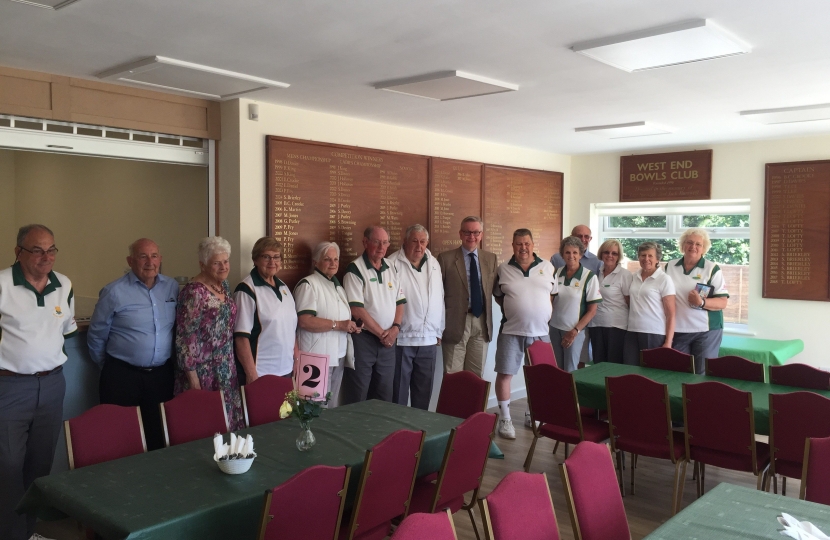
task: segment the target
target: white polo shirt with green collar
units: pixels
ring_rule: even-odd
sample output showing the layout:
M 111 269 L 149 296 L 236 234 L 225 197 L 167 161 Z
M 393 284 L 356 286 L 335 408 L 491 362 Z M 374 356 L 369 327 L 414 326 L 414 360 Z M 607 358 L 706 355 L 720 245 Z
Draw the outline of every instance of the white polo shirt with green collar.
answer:
M 708 284 L 714 288 L 709 298 L 722 297 L 729 297 L 722 271 L 718 265 L 701 257 L 696 266 L 686 273 L 682 258 L 669 261 L 666 267 L 666 272 L 673 281 L 676 291 L 676 303 L 675 332 L 684 333 L 692 333 L 703 332 L 724 328 L 723 310 L 712 311 L 700 309 L 690 306 L 688 299 L 689 294 L 698 283 Z
M 25 278 L 18 262 L 11 267 L 0 271 L 0 369 L 20 374 L 31 374 L 55 369 L 66 362 L 67 356 L 63 349 L 65 338 L 78 333 L 74 315 L 74 294 L 70 280 L 65 276 L 56 272 L 49 272 L 47 286 L 39 293 Z
M 602 297 L 599 288 L 599 281 L 595 273 L 581 265 L 570 279 L 567 278 L 567 268 L 563 267 L 558 270 L 555 275 L 558 287 L 558 295 L 555 300 L 552 316 L 549 325 L 553 328 L 560 330 L 569 331 L 577 326 L 579 319 L 585 314 L 588 305 L 602 302 Z
M 387 329 L 393 324 L 397 305 L 406 304 L 406 299 L 397 275 L 385 257 L 381 262 L 380 270 L 374 269 L 365 252 L 348 265 L 343 284 L 345 289 L 350 306 L 365 308 L 369 314 L 381 328 Z
M 527 271 L 523 270 L 513 255 L 508 262 L 499 265 L 494 285 L 493 296 L 503 297 L 502 307 L 503 315 L 500 332 L 504 334 L 531 337 L 548 336 L 548 322 L 551 316 L 552 308 L 551 297 L 557 295 L 558 289 L 554 274 L 555 270 L 551 263 L 540 258 L 534 252 L 533 259 Z

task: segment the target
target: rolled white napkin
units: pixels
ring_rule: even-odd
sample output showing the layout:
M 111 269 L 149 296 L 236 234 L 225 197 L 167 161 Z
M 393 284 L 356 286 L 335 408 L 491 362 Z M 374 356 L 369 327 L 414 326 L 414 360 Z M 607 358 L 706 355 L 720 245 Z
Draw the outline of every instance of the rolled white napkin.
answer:
M 216 433 L 213 439 L 213 443 L 215 451 L 216 459 L 220 459 L 224 456 L 223 445 L 223 439 L 221 434 Z
M 254 445 L 253 440 L 251 435 L 248 435 L 246 439 L 245 455 L 248 456 L 252 456 L 254 452 Z
M 788 514 L 784 513 L 777 518 L 779 523 L 784 527 L 780 534 L 799 540 L 830 540 L 830 537 L 826 536 L 819 528 L 809 522 L 800 522 Z
M 236 453 L 237 438 L 235 434 L 234 433 L 230 433 L 230 444 L 229 455 L 232 455 Z
M 235 453 L 240 457 L 244 457 L 244 447 L 247 439 L 241 436 L 236 437 L 236 444 Z

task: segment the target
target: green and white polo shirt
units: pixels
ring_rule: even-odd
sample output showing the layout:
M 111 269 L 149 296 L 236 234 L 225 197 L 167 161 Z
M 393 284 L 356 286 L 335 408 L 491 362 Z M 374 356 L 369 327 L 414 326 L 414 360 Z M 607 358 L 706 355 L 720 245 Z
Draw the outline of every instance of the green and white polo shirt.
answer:
M 0 368 L 20 374 L 29 374 L 51 370 L 65 363 L 67 356 L 63 348 L 65 339 L 77 333 L 77 327 L 74 316 L 74 295 L 71 282 L 66 276 L 55 272 L 49 272 L 47 286 L 40 294 L 25 278 L 18 262 L 10 268 L 0 271 Z
M 534 253 L 532 262 L 525 272 L 513 256 L 508 262 L 501 264 L 498 268 L 493 292 L 494 296 L 503 297 L 502 308 L 503 315 L 500 332 L 511 335 L 535 337 L 548 335 L 548 322 L 551 316 L 552 308 L 551 297 L 557 294 L 558 288 L 555 278 L 555 269 L 551 263 L 540 258 Z
M 666 268 L 666 272 L 671 278 L 676 288 L 676 303 L 675 332 L 688 333 L 695 333 L 724 328 L 723 310 L 712 311 L 693 308 L 689 303 L 688 296 L 697 284 L 703 283 L 712 286 L 713 290 L 709 297 L 729 297 L 722 271 L 718 265 L 701 257 L 697 264 L 687 273 L 684 267 L 683 258 L 669 261 Z
M 558 287 L 558 294 L 554 302 L 553 313 L 549 323 L 551 327 L 561 330 L 569 331 L 575 327 L 580 319 L 585 313 L 589 304 L 602 303 L 602 297 L 599 288 L 599 281 L 596 274 L 581 265 L 570 279 L 567 278 L 567 268 L 563 267 L 556 271 L 556 279 Z
M 369 314 L 382 329 L 389 329 L 393 323 L 397 305 L 406 304 L 406 299 L 396 274 L 385 258 L 381 260 L 381 266 L 378 271 L 372 266 L 365 252 L 348 265 L 343 284 L 345 289 L 350 306 L 365 308 Z
M 234 333 L 235 337 L 247 337 L 250 341 L 251 348 L 259 376 L 270 374 L 281 376 L 293 371 L 293 356 L 297 323 L 297 317 L 294 300 L 286 284 L 274 277 L 275 287 L 268 284 L 254 268 L 236 288 L 234 294 L 234 300 L 238 309 Z

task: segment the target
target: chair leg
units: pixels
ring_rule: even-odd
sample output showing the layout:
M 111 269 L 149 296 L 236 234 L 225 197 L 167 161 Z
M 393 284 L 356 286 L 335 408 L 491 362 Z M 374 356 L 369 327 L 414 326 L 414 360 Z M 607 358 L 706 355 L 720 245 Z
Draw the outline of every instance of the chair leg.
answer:
M 769 492 L 770 484 L 770 475 L 766 473 L 764 480 L 763 491 L 768 492 Z
M 672 512 L 674 516 L 680 509 L 682 502 L 685 482 L 686 470 L 688 462 L 689 461 L 683 460 L 677 464 L 680 466 L 680 471 L 677 477 L 675 492 L 675 499 Z
M 696 460 L 694 463 L 693 469 L 693 473 L 692 480 L 694 480 L 696 481 L 698 477 L 698 463 Z
M 553 450 L 553 454 L 556 454 L 557 451 L 560 443 L 558 442 L 560 441 L 556 441 Z
M 786 496 L 786 476 L 783 476 L 782 474 L 782 496 Z
M 624 453 L 620 451 L 616 452 L 617 475 L 618 483 L 622 497 L 625 497 L 625 492 L 623 478 L 623 474 L 622 461 Z
M 565 459 L 567 459 L 569 455 L 569 445 L 568 443 L 564 443 Z
M 636 454 L 632 454 L 632 462 L 630 470 L 631 476 L 631 494 L 634 495 L 635 493 L 635 468 L 636 468 L 635 464 L 637 459 L 637 455 Z
M 474 498 L 470 506 L 466 508 L 467 511 L 471 520 L 476 538 L 476 540 L 480 540 L 480 536 L 478 530 L 477 531 L 477 526 L 472 509 L 472 503 L 476 503 Z
M 524 468 L 525 472 L 529 472 L 533 456 L 538 439 L 538 437 L 534 433 L 534 437 L 527 455 L 526 459 L 524 463 Z
M 699 473 L 700 481 L 700 497 L 701 495 L 702 497 L 705 492 L 705 472 L 706 464 L 701 462 L 700 467 Z
M 638 456 L 637 454 L 633 454 L 632 457 L 632 468 L 637 468 Z
M 778 494 L 778 475 L 772 475 L 773 491 L 774 494 Z

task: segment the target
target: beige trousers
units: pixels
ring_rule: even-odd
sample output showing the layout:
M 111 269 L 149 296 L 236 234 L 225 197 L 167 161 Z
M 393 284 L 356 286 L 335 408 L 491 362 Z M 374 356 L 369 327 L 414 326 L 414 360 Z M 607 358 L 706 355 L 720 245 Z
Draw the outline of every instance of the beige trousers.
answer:
M 468 312 L 465 322 L 465 328 L 461 339 L 458 343 L 452 344 L 442 341 L 442 353 L 445 373 L 453 373 L 463 370 L 470 371 L 482 378 L 483 370 L 488 348 L 488 343 L 485 339 L 484 325 L 485 321 L 485 314 L 477 318 Z

